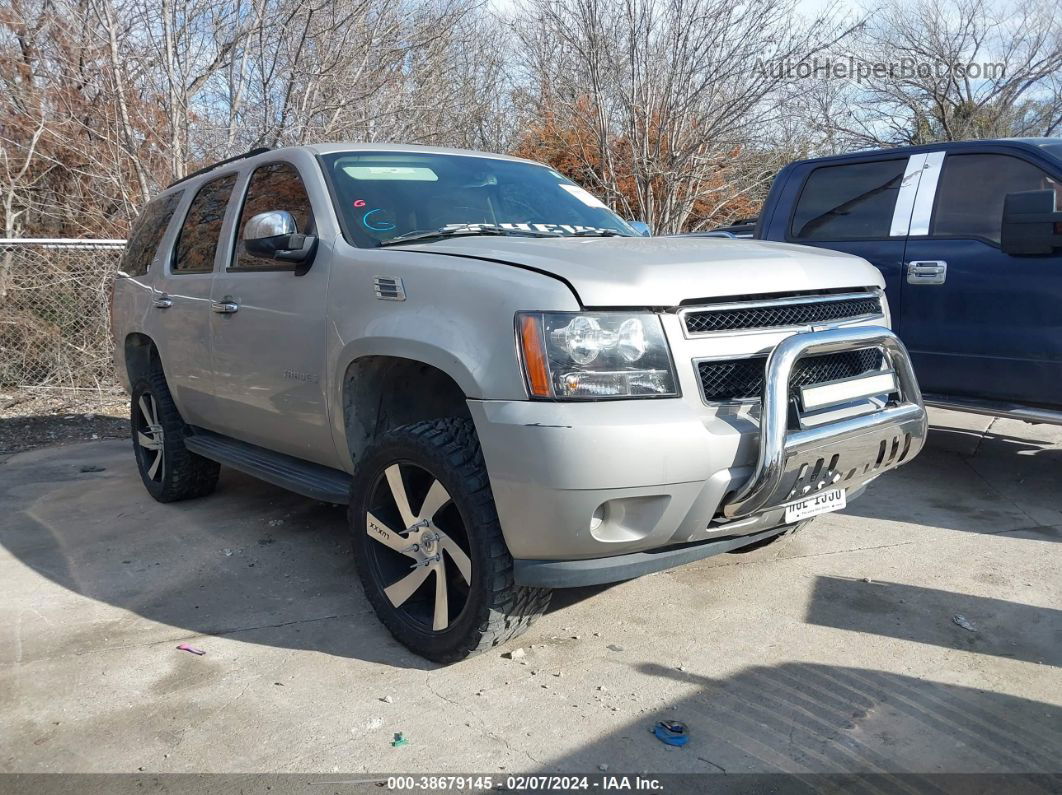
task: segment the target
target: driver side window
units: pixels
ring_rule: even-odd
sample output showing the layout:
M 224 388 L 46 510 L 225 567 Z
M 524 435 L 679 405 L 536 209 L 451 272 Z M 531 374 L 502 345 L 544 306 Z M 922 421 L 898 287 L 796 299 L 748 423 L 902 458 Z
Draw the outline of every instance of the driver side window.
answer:
M 1010 193 L 1048 189 L 1056 190 L 1058 206 L 1062 206 L 1062 185 L 1033 164 L 1013 156 L 997 154 L 959 154 L 946 157 L 936 200 L 936 206 L 931 232 L 933 236 L 984 239 L 998 246 L 1000 242 L 1003 208 L 1006 195 Z
M 233 261 L 230 270 L 292 270 L 294 266 L 290 263 L 253 255 L 246 250 L 243 234 L 246 223 L 257 214 L 272 211 L 287 211 L 295 218 L 298 233 L 313 234 L 313 212 L 305 186 L 296 168 L 291 163 L 277 162 L 258 167 L 251 175 L 237 226 L 237 235 Z

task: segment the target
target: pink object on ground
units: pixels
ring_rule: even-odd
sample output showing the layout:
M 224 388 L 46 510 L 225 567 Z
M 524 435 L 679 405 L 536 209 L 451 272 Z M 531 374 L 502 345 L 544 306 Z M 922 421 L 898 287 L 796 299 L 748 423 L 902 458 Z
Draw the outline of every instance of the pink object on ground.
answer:
M 176 647 L 177 649 L 189 652 L 200 656 L 205 655 L 205 651 L 189 645 L 190 644 L 182 643 Z

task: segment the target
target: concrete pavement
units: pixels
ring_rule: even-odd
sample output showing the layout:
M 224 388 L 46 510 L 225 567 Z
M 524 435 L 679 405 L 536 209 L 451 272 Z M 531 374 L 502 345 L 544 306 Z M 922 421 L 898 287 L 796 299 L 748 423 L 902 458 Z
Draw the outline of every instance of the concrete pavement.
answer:
M 556 593 L 552 610 L 512 646 L 441 668 L 408 653 L 376 621 L 355 578 L 342 510 L 307 501 L 227 470 L 209 499 L 165 506 L 152 502 L 139 483 L 128 441 L 102 441 L 42 449 L 9 457 L 0 467 L 0 772 L 484 772 L 545 771 L 908 772 L 1060 771 L 1062 737 L 1062 428 L 936 411 L 930 445 L 913 464 L 883 477 L 843 513 L 820 518 L 800 534 L 754 553 L 725 556 L 611 587 Z M 646 728 L 663 717 L 687 722 L 693 739 L 682 750 L 668 750 Z M 184 641 L 207 651 L 201 658 L 174 648 Z M 527 653 L 516 661 L 500 656 L 518 645 Z M 389 742 L 401 730 L 411 743 L 396 749 Z

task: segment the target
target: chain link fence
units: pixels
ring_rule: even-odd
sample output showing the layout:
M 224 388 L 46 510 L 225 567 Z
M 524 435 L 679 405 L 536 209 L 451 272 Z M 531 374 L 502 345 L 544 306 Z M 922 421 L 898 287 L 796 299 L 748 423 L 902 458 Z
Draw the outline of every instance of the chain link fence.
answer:
M 111 286 L 124 250 L 124 240 L 58 240 L 0 239 L 0 389 L 6 392 L 42 392 L 83 399 L 94 392 L 102 399 L 116 395 L 119 389 L 112 362 L 113 342 L 109 326 L 109 301 Z

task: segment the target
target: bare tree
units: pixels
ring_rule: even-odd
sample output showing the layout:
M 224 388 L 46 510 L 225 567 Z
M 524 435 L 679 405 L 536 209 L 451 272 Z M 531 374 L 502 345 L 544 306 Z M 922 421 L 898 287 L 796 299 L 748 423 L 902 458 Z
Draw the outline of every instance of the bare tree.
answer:
M 829 103 L 808 107 L 807 119 L 829 140 L 829 146 L 872 146 L 997 137 L 1054 135 L 1062 128 L 1062 21 L 1060 0 L 1020 0 L 1001 4 L 978 0 L 911 0 L 879 9 L 867 9 L 866 23 L 837 55 L 850 57 L 863 71 L 853 79 L 811 89 L 810 94 Z
M 742 5 L 723 0 L 528 0 L 518 23 L 529 82 L 533 85 L 536 117 L 564 130 L 578 163 L 577 176 L 630 216 L 642 217 L 662 232 L 677 231 L 719 213 L 728 196 L 732 199 L 762 183 L 764 172 L 739 162 L 742 156 L 756 151 L 766 129 L 779 113 L 771 99 L 785 80 L 760 66 L 763 60 L 800 60 L 834 43 L 843 32 L 826 17 L 802 25 L 788 0 L 753 0 Z

